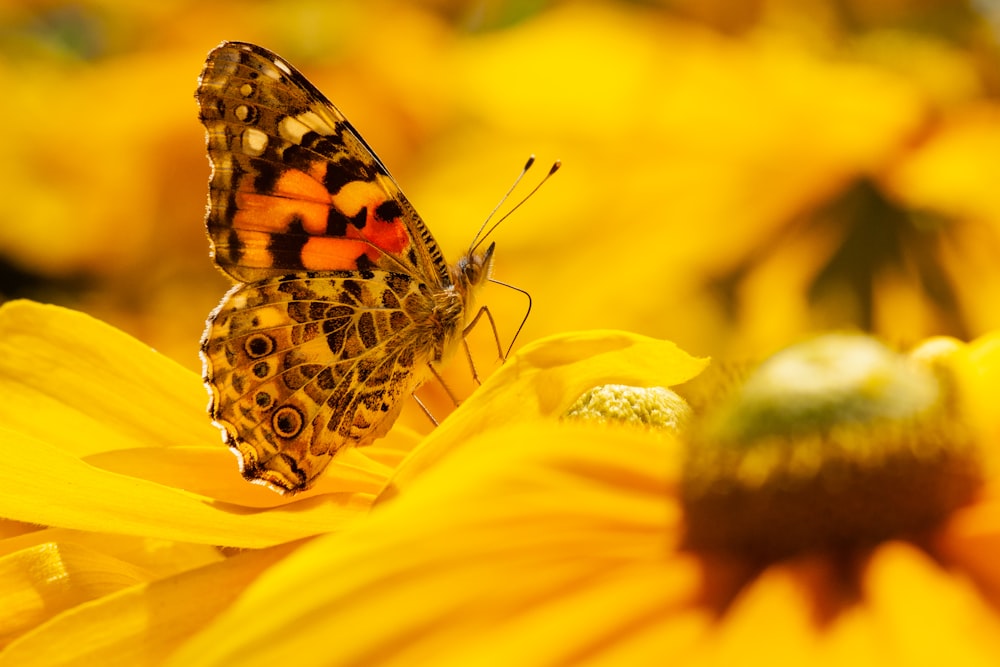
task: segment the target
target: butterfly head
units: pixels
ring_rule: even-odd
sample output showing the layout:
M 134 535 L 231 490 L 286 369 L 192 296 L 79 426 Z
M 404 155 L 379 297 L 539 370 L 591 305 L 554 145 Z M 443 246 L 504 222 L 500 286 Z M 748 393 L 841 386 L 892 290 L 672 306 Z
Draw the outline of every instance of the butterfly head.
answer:
M 471 301 L 471 294 L 474 289 L 484 283 L 491 277 L 493 269 L 495 243 L 491 243 L 483 252 L 473 251 L 459 259 L 453 269 L 453 282 L 466 297 L 466 301 Z

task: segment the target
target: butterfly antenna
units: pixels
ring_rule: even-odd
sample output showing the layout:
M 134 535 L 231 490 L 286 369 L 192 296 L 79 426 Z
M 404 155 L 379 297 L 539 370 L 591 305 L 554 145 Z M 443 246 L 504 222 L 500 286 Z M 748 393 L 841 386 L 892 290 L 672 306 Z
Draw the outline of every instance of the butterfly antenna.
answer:
M 529 292 L 523 289 L 507 283 L 490 278 L 489 282 L 505 287 L 509 288 L 524 295 L 527 300 L 527 307 L 524 316 L 508 346 L 503 358 L 508 359 L 515 344 L 528 319 L 532 308 L 532 298 Z
M 512 184 L 487 216 L 476 233 L 470 246 L 469 255 L 473 252 L 485 238 L 482 234 L 484 230 L 498 210 L 509 197 L 535 162 L 535 155 L 530 155 L 522 170 Z
M 501 201 L 493 210 L 482 225 L 470 250 L 470 254 L 489 237 L 493 230 L 498 226 L 519 208 L 531 197 L 537 192 L 546 181 L 558 171 L 561 166 L 561 161 L 557 160 L 555 161 L 547 174 L 542 179 L 532 190 L 483 233 L 482 232 L 495 212 L 504 202 L 523 177 L 534 161 L 534 156 L 530 157 L 521 173 L 515 181 L 513 185 Z

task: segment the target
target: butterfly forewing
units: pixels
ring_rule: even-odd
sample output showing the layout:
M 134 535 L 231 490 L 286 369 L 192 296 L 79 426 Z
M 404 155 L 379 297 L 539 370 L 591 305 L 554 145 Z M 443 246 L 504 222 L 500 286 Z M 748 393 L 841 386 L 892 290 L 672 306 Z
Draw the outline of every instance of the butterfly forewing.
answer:
M 254 44 L 226 42 L 210 53 L 196 91 L 213 168 L 207 224 L 217 265 L 238 281 L 246 282 L 297 271 L 375 268 L 413 273 L 433 285 L 449 285 L 451 276 L 434 239 L 381 163 L 339 111 L 306 78 L 278 56 Z

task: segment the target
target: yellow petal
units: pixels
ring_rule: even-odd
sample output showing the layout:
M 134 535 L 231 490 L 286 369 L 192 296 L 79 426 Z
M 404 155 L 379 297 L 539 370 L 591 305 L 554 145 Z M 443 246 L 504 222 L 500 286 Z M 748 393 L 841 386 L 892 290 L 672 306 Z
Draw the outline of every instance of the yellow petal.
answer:
M 230 504 L 145 480 L 113 473 L 91 466 L 61 449 L 23 435 L 0 430 L 0 440 L 4 447 L 23 454 L 9 457 L 0 468 L 0 515 L 19 521 L 91 531 L 120 533 L 180 541 L 242 547 L 262 547 L 338 529 L 346 522 L 366 512 L 371 500 L 370 494 L 351 493 L 315 495 L 264 511 Z
M 678 558 L 668 565 L 664 562 L 634 563 L 627 567 L 609 566 L 604 575 L 580 584 L 559 589 L 559 581 L 552 581 L 556 593 L 524 600 L 524 609 L 517 609 L 494 624 L 477 624 L 463 643 L 441 632 L 437 646 L 430 645 L 414 649 L 413 660 L 426 653 L 442 656 L 444 665 L 544 665 L 573 664 L 584 657 L 587 664 L 622 665 L 644 664 L 654 654 L 667 665 L 687 656 L 709 634 L 714 620 L 709 610 L 692 605 L 700 573 L 694 559 Z M 614 610 L 608 615 L 594 613 L 597 609 Z M 405 651 L 392 659 L 402 661 Z M 651 586 L 659 593 L 650 595 Z
M 91 599 L 95 599 L 150 579 L 151 575 L 126 563 L 79 545 L 71 544 L 46 543 L 11 554 L 0 559 L 0 645 L 4 644 L 53 615 Z
M 935 542 L 936 552 L 940 554 L 949 566 L 965 572 L 995 599 L 1000 599 L 1000 499 L 1000 493 L 989 494 L 980 502 L 958 511 L 938 534 Z
M 171 658 L 170 665 L 272 665 L 293 654 L 298 665 L 367 665 L 568 664 L 596 658 L 617 645 L 657 649 L 665 656 L 681 652 L 707 629 L 711 618 L 690 607 L 701 591 L 701 571 L 694 559 L 675 555 L 680 515 L 669 494 L 677 472 L 675 442 L 618 427 L 597 429 L 537 421 L 487 432 L 436 466 L 392 503 L 387 503 L 345 533 L 319 538 L 265 574 L 220 619 Z
M 124 449 L 90 455 L 83 458 L 86 463 L 108 471 L 157 482 L 162 485 L 193 492 L 224 502 L 255 508 L 275 507 L 292 502 L 292 498 L 280 495 L 267 488 L 247 482 L 239 473 L 237 459 L 221 442 L 213 446 L 201 447 L 157 447 Z M 348 449 L 341 452 L 317 483 L 306 493 L 295 496 L 297 500 L 327 493 L 341 494 L 356 493 L 373 497 L 382 487 L 392 468 L 372 460 L 366 451 Z M 387 440 L 416 442 L 405 434 L 393 432 Z
M 29 523 L 13 521 L 5 519 L 0 519 L 0 540 L 5 540 L 39 531 L 41 527 Z
M 118 330 L 84 314 L 62 308 L 15 300 L 0 307 L 0 394 L 6 398 L 0 405 L 0 421 L 6 428 L 28 434 L 80 456 L 109 450 L 142 446 L 201 445 L 219 442 L 219 433 L 204 416 L 208 398 L 198 376 Z
M 886 664 L 878 628 L 872 624 L 870 615 L 836 563 L 821 554 L 793 559 L 768 568 L 742 592 L 717 622 L 716 632 L 710 634 L 690 663 L 694 665 L 789 665 L 879 667 Z
M 912 546 L 895 543 L 878 548 L 870 563 L 863 584 L 863 597 L 872 610 L 872 620 L 881 635 L 885 663 L 932 667 L 954 665 L 991 667 L 1000 663 L 1000 616 L 995 608 L 986 603 L 979 592 L 962 574 L 945 570 L 923 553 Z
M 128 564 L 137 569 L 149 574 L 152 579 L 161 578 L 218 561 L 224 558 L 219 549 L 213 546 L 107 533 L 79 531 L 57 528 L 45 528 L 0 541 L 0 557 L 47 544 L 69 544 L 89 549 Z
M 128 665 L 132 667 L 161 664 L 164 657 L 231 603 L 260 572 L 285 556 L 296 547 L 290 544 L 269 549 L 243 553 L 226 561 L 150 583 L 138 585 L 73 608 L 57 616 L 12 643 L 0 655 L 0 667 L 50 667 L 54 665 Z
M 0 478 L 8 485 L 0 501 L 0 516 L 13 520 L 74 529 L 132 534 L 169 540 L 256 548 L 333 530 L 366 511 L 392 469 L 384 462 L 395 463 L 416 440 L 410 432 L 394 433 L 371 458 L 355 450 L 343 453 L 311 492 L 290 500 L 246 482 L 239 474 L 236 458 L 227 450 L 205 411 L 207 397 L 200 378 L 112 327 L 74 311 L 19 300 L 0 308 L 0 392 L 11 398 L 1 405 Z M 273 515 L 258 510 L 283 507 Z
M 718 623 L 715 631 L 707 636 L 692 664 L 703 665 L 766 664 L 762 661 L 754 662 L 754 656 L 761 656 L 766 651 L 768 665 L 811 665 L 816 663 L 819 633 L 812 617 L 812 595 L 801 571 L 787 567 L 772 567 L 764 572 L 732 605 Z
M 957 110 L 937 125 L 925 140 L 911 150 L 889 174 L 889 182 L 898 195 L 922 209 L 941 211 L 971 220 L 979 220 L 987 229 L 1000 218 L 1000 205 L 995 198 L 991 176 L 1000 166 L 1000 109 L 982 99 Z M 973 253 L 975 261 L 992 258 L 988 248 L 957 246 Z M 990 272 L 984 276 L 995 287 L 997 278 Z M 974 285 L 960 285 L 966 289 Z
M 854 667 L 884 667 L 886 663 L 880 628 L 872 620 L 870 611 L 864 605 L 852 605 L 843 609 L 839 615 L 826 626 L 822 627 L 821 643 L 818 652 L 825 664 L 835 667 L 850 665 Z
M 455 448 L 477 434 L 497 427 L 539 418 L 558 418 L 587 390 L 603 384 L 622 384 L 641 387 L 676 385 L 691 379 L 705 368 L 709 360 L 692 357 L 670 342 L 619 331 L 589 331 L 552 336 L 526 346 L 484 382 L 480 388 L 421 443 L 398 469 L 380 499 L 390 498 Z
M 997 409 L 996 395 L 1000 385 L 1000 332 L 992 332 L 972 341 L 954 354 L 954 363 L 964 403 L 970 414 L 973 426 L 979 431 L 981 440 L 988 449 L 987 454 L 994 459 L 994 465 L 1000 464 L 1000 413 Z

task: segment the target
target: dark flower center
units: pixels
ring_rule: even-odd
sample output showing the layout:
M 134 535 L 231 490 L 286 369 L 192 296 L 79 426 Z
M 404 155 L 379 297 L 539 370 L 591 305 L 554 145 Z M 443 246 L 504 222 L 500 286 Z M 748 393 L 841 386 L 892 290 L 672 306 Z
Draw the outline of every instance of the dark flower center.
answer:
M 692 549 L 735 553 L 764 562 L 808 551 L 858 548 L 895 538 L 918 540 L 958 507 L 970 501 L 982 482 L 980 454 L 959 419 L 952 388 L 942 372 L 891 350 L 871 338 L 858 335 L 827 335 L 785 350 L 764 362 L 722 406 L 703 417 L 688 433 L 681 493 L 686 519 L 686 546 Z

